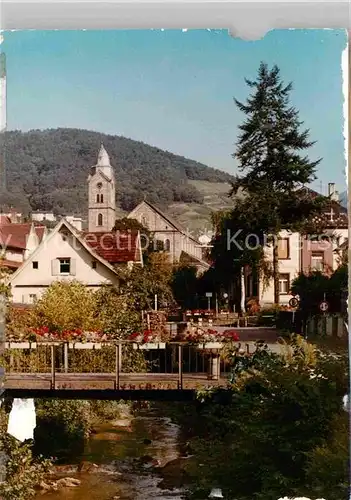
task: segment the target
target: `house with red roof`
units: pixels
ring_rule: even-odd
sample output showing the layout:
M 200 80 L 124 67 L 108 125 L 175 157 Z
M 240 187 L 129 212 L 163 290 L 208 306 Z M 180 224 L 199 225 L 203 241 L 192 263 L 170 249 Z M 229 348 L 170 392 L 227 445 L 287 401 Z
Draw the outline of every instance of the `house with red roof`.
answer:
M 6 268 L 10 271 L 16 270 L 29 256 L 47 235 L 47 228 L 41 224 L 33 222 L 25 223 L 20 223 L 12 222 L 9 216 L 2 214 L 0 216 L 0 262 L 1 266 Z
M 7 278 L 7 282 L 11 288 L 13 303 L 31 304 L 36 301 L 55 280 L 70 281 L 76 280 L 84 284 L 90 289 L 94 290 L 104 285 L 112 285 L 119 287 L 122 278 L 117 266 L 130 267 L 135 264 L 143 265 L 143 259 L 139 232 L 118 234 L 106 233 L 81 233 L 63 218 L 52 231 L 48 234 L 15 272 Z

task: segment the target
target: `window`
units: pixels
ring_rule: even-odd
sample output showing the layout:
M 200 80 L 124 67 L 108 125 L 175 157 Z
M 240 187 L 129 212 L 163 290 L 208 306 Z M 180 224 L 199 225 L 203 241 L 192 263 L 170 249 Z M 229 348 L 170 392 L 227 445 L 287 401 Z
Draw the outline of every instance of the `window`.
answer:
M 103 203 L 103 194 L 100 194 L 100 203 Z
M 38 269 L 38 261 L 33 261 L 32 264 L 33 269 Z
M 168 239 L 166 239 L 164 243 L 164 247 L 165 251 L 170 252 L 170 240 Z
M 282 295 L 286 295 L 289 293 L 290 289 L 290 275 L 288 274 L 280 274 L 279 277 L 279 294 Z
M 60 274 L 70 274 L 71 262 L 69 258 L 64 258 L 66 259 L 59 259 L 59 270 Z
M 98 223 L 97 225 L 99 226 L 103 226 L 103 216 L 100 212 L 98 215 Z
M 96 202 L 99 203 L 103 203 L 103 194 L 97 194 L 96 198 Z
M 92 261 L 92 268 L 95 269 L 97 268 L 97 262 L 96 261 Z
M 29 294 L 29 302 L 33 304 L 34 303 L 35 303 L 37 299 L 37 295 L 35 294 Z
M 289 259 L 290 257 L 289 238 L 279 238 L 278 241 L 278 258 L 281 259 Z
M 315 271 L 323 271 L 324 267 L 324 256 L 323 252 L 312 252 L 311 259 L 311 269 Z
M 100 194 L 97 194 L 96 197 L 96 203 L 100 203 Z
M 97 185 L 97 188 L 100 189 L 102 188 L 102 184 L 100 181 Z
M 147 228 L 148 226 L 148 221 L 146 217 L 144 216 L 141 217 L 141 222 L 144 227 Z

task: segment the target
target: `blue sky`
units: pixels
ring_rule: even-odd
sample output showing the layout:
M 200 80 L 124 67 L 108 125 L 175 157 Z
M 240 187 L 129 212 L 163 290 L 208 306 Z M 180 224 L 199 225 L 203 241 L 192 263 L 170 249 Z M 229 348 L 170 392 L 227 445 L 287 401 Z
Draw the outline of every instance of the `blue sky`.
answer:
M 343 107 L 341 54 L 346 45 L 346 32 L 342 30 L 276 30 L 269 33 L 262 40 L 250 42 L 232 38 L 224 31 L 191 30 L 184 33 L 180 30 L 76 31 L 32 31 L 7 32 L 2 47 L 7 57 L 8 98 L 7 103 L 8 128 L 25 130 L 64 127 L 78 127 L 111 134 L 121 135 L 145 142 L 232 173 L 236 173 L 236 162 L 230 157 L 235 148 L 238 126 L 244 118 L 233 103 L 233 96 L 243 101 L 249 93 L 243 78 L 254 79 L 261 61 L 279 65 L 284 82 L 293 81 L 292 103 L 300 110 L 300 117 L 311 131 L 311 139 L 318 141 L 309 154 L 312 159 L 323 158 L 318 170 L 317 188 L 335 181 L 341 192 L 345 189 L 344 172 L 345 166 L 343 128 Z

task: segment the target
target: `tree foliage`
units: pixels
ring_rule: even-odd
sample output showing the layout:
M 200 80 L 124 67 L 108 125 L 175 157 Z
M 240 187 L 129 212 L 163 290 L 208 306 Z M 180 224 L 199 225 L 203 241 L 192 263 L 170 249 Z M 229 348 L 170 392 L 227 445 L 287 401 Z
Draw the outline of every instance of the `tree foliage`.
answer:
M 34 307 L 32 313 L 33 326 L 46 326 L 51 331 L 60 333 L 61 332 L 76 329 L 80 329 L 84 331 L 93 331 L 99 329 L 99 320 L 96 314 L 94 292 L 88 289 L 84 284 L 77 281 L 65 282 L 67 281 L 56 281 L 51 285 L 37 302 Z
M 184 310 L 198 308 L 197 299 L 199 280 L 197 276 L 197 270 L 195 266 L 187 265 L 180 265 L 174 269 L 174 270 L 171 282 L 171 286 L 174 298 L 179 306 Z
M 98 317 L 100 329 L 111 338 L 118 339 L 126 339 L 132 332 L 140 331 L 141 327 L 141 315 L 133 306 L 133 301 L 130 297 L 120 294 L 119 290 L 109 286 L 104 286 L 94 293 L 94 301 L 95 315 Z
M 131 296 L 121 294 L 119 290 L 111 286 L 105 285 L 94 291 L 89 290 L 85 285 L 77 281 L 67 282 L 57 281 L 52 284 L 38 301 L 31 312 L 21 316 L 20 323 L 28 327 L 41 327 L 46 326 L 50 332 L 60 333 L 77 329 L 85 332 L 100 331 L 114 339 L 123 339 L 141 328 L 141 316 L 134 306 L 134 302 Z M 12 329 L 14 329 L 16 322 L 11 322 Z
M 157 295 L 157 301 L 160 308 L 172 305 L 174 301 L 171 286 L 173 267 L 169 260 L 168 254 L 163 252 L 152 252 L 149 256 L 146 265 L 142 268 L 134 266 L 131 271 L 126 273 L 125 282 L 122 291 L 131 301 L 136 310 L 140 311 L 153 309 L 155 304 L 155 295 Z
M 339 419 L 343 419 L 342 398 L 348 388 L 347 367 L 347 358 L 324 357 L 303 340 L 293 340 L 292 348 L 286 349 L 282 357 L 261 348 L 255 357 L 235 356 L 232 363 L 235 368 L 231 394 L 224 393 L 219 389 L 214 389 L 207 394 L 201 394 L 194 420 L 202 423 L 193 427 L 193 433 L 189 440 L 189 448 L 195 459 L 189 461 L 187 471 L 190 475 L 190 482 L 196 482 L 190 498 L 204 498 L 215 485 L 221 488 L 225 498 L 235 498 L 239 500 L 275 500 L 284 494 L 291 498 L 313 492 L 324 498 L 343 500 L 348 483 L 346 446 L 348 438 L 346 431 L 342 438 L 343 448 L 337 451 L 334 424 Z M 329 443 L 334 443 L 330 456 L 337 468 L 327 469 L 327 463 L 322 457 L 326 452 Z M 324 476 L 312 477 L 318 465 L 323 465 Z M 184 425 L 191 426 L 191 412 L 184 414 Z M 226 457 L 223 461 L 223 449 Z
M 262 280 L 262 284 L 266 284 L 272 275 L 271 266 L 267 259 L 264 249 L 264 239 L 265 235 L 257 215 L 255 206 L 241 199 L 236 199 L 234 208 L 221 214 L 217 214 L 213 220 L 216 229 L 216 233 L 212 241 L 212 247 L 210 251 L 210 258 L 213 263 L 211 273 L 213 276 L 213 287 L 218 291 L 221 289 L 228 290 L 232 287 L 234 278 L 234 300 L 239 311 L 240 307 L 241 285 L 240 275 L 243 269 L 250 268 L 251 272 Z
M 344 303 L 347 296 L 348 282 L 348 268 L 347 264 L 343 264 L 330 275 L 326 275 L 319 271 L 313 271 L 309 273 L 300 273 L 296 279 L 292 283 L 291 289 L 293 293 L 300 296 L 299 309 L 306 314 L 314 315 L 320 313 L 319 305 L 324 299 L 328 301 L 329 305 L 329 312 L 334 313 L 346 312 L 346 304 Z

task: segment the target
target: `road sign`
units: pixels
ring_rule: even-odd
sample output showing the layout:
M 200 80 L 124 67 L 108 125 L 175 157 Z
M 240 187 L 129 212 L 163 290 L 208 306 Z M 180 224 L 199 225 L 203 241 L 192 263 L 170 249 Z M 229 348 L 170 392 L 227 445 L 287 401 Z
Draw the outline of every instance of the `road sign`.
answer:
M 319 306 L 320 310 L 323 312 L 324 312 L 328 311 L 329 307 L 329 306 L 328 302 L 324 301 L 322 301 Z
M 211 293 L 213 292 L 207 292 L 206 295 L 206 297 L 211 298 L 213 294 Z
M 290 307 L 295 308 L 298 306 L 299 302 L 299 300 L 295 297 L 294 297 L 290 299 L 289 302 Z

